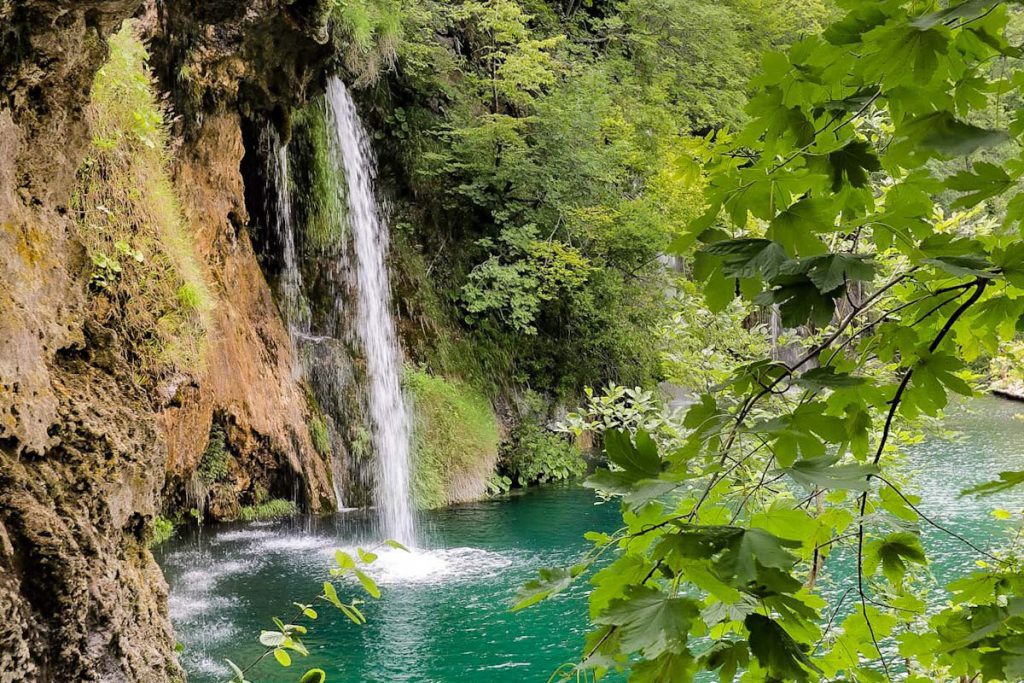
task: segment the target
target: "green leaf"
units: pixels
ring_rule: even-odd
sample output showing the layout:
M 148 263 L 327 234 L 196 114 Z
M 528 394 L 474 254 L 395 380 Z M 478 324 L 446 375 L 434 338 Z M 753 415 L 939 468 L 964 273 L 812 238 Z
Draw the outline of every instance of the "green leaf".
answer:
M 867 544 L 864 555 L 864 570 L 867 576 L 871 576 L 881 564 L 883 573 L 892 585 L 900 585 L 906 573 L 909 562 L 924 565 L 927 561 L 922 545 L 918 536 L 908 532 L 899 532 L 890 534 L 884 538 Z
M 595 619 L 595 623 L 618 627 L 621 648 L 626 652 L 640 652 L 647 658 L 654 658 L 666 652 L 681 652 L 685 650 L 690 627 L 700 612 L 700 604 L 687 597 L 672 597 L 657 589 L 645 586 L 633 586 L 623 599 L 614 600 L 604 612 Z
M 964 170 L 946 180 L 946 184 L 950 189 L 967 194 L 958 198 L 951 204 L 952 209 L 973 207 L 984 200 L 998 195 L 1015 186 L 1014 182 L 1002 167 L 986 162 L 977 162 L 973 168 L 973 172 Z
M 225 661 L 229 666 L 233 673 L 233 677 L 229 683 L 251 683 L 244 676 L 243 672 L 231 659 L 225 659 Z
M 866 38 L 865 43 L 878 48 L 875 52 L 864 57 L 866 77 L 882 82 L 886 90 L 909 84 L 926 85 L 936 73 L 941 55 L 947 54 L 949 47 L 949 31 L 944 27 L 935 27 L 924 30 L 904 24 L 897 23 L 874 30 Z
M 538 578 L 526 582 L 516 595 L 516 601 L 512 608 L 513 612 L 527 608 L 563 591 L 571 585 L 575 577 L 570 570 L 559 567 L 553 568 L 542 568 L 538 570 Z
M 799 483 L 809 488 L 818 487 L 825 489 L 832 489 L 866 491 L 871 488 L 867 476 L 879 473 L 879 468 L 875 465 L 850 463 L 836 466 L 840 456 L 831 456 L 806 460 L 801 460 L 782 470 Z
M 325 683 L 326 679 L 326 672 L 322 669 L 317 668 L 315 669 L 310 669 L 300 678 L 299 683 Z
M 784 573 L 795 565 L 797 558 L 788 552 L 785 548 L 801 547 L 801 541 L 783 539 L 761 529 L 746 529 L 742 527 L 677 523 L 678 532 L 664 536 L 653 555 L 657 557 L 669 558 L 674 562 L 680 559 L 693 559 L 710 561 L 717 580 L 728 585 L 745 589 L 751 584 L 785 590 L 797 590 L 800 584 Z
M 289 667 L 291 664 L 291 658 L 287 651 L 283 649 L 278 648 L 273 651 L 274 656 L 280 665 L 284 667 Z
M 874 278 L 875 268 L 868 256 L 834 253 L 804 259 L 794 268 L 786 270 L 793 273 L 804 273 L 822 294 L 832 293 L 848 282 L 853 281 L 869 282 Z
M 806 324 L 810 321 L 820 326 L 827 325 L 832 319 L 835 309 L 834 296 L 837 292 L 822 293 L 817 286 L 805 275 L 777 278 L 773 283 L 773 287 L 755 298 L 755 303 L 766 306 L 778 303 L 782 323 L 785 327 L 794 328 Z
M 806 198 L 797 202 L 773 218 L 766 234 L 768 238 L 780 244 L 791 254 L 804 256 L 822 253 L 827 249 L 822 241 L 816 237 L 816 233 L 833 232 L 835 228 L 836 213 L 831 202 L 821 198 Z
M 1024 241 L 1015 241 L 1003 249 L 998 249 L 993 252 L 993 262 L 1006 280 L 1012 285 L 1019 288 L 1024 288 Z
M 374 598 L 376 599 L 380 598 L 381 593 L 377 585 L 372 578 L 356 568 L 355 573 L 360 583 L 366 592 Z
M 630 683 L 664 683 L 668 681 L 688 681 L 693 679 L 695 660 L 688 651 L 680 652 L 666 652 L 653 659 L 639 662 L 632 667 L 629 679 Z
M 639 431 L 635 439 L 635 445 L 628 434 L 617 430 L 610 430 L 605 432 L 604 439 L 605 452 L 611 462 L 620 467 L 627 473 L 637 479 L 644 478 L 655 478 L 661 473 L 662 463 L 657 451 L 656 445 L 646 432 Z
M 814 664 L 803 650 L 776 621 L 753 612 L 745 617 L 744 624 L 749 632 L 749 647 L 752 654 L 773 679 L 782 680 L 808 681 L 810 672 L 822 673 L 820 669 Z
M 990 0 L 966 0 L 965 2 L 955 3 L 941 10 L 921 16 L 911 21 L 911 25 L 920 30 L 926 30 L 941 24 L 947 24 L 959 19 L 972 18 L 982 13 L 986 8 L 996 4 Z
M 328 582 L 324 582 L 323 587 L 323 595 L 325 599 L 336 607 L 341 608 L 342 603 L 341 603 L 336 590 L 332 583 Z
M 721 683 L 730 683 L 735 680 L 736 674 L 747 666 L 749 659 L 748 644 L 742 641 L 732 641 L 724 640 L 715 642 L 700 658 L 700 662 L 707 670 L 719 670 L 719 679 Z
M 266 647 L 279 647 L 285 642 L 286 636 L 284 633 L 273 631 L 267 631 L 265 630 L 260 633 L 259 642 Z
M 607 469 L 599 468 L 583 482 L 584 487 L 612 494 L 624 495 L 630 493 L 636 483 L 641 480 L 636 475 L 622 471 L 612 471 Z
M 1009 135 L 1003 131 L 987 129 L 958 120 L 950 111 L 939 111 L 916 117 L 903 125 L 899 130 L 897 141 L 893 143 L 890 153 L 901 159 L 906 159 L 908 155 L 917 154 L 916 149 L 927 150 L 945 158 L 962 157 L 967 156 L 980 149 L 1001 144 L 1009 140 Z
M 993 265 L 984 256 L 974 255 L 950 255 L 935 258 L 925 259 L 921 263 L 933 265 L 947 273 L 960 277 L 966 277 L 970 276 L 991 279 L 996 277 L 996 273 L 992 272 Z
M 336 563 L 340 569 L 347 570 L 355 567 L 355 561 L 349 554 L 341 550 L 335 550 L 335 557 Z
M 828 163 L 831 169 L 832 185 L 832 192 L 839 192 L 845 183 L 858 189 L 868 185 L 869 173 L 881 170 L 881 164 L 877 156 L 866 141 L 853 140 L 844 147 L 828 154 Z
M 866 383 L 865 378 L 851 375 L 847 373 L 838 372 L 834 366 L 823 366 L 813 368 L 801 374 L 795 381 L 797 385 L 811 389 L 825 389 L 848 388 L 860 386 Z
M 721 257 L 723 265 L 723 272 L 727 277 L 740 278 L 762 277 L 768 280 L 776 275 L 780 266 L 788 260 L 785 250 L 777 243 L 770 240 L 758 238 L 746 238 L 720 241 L 704 247 L 702 252 Z
M 983 483 L 961 491 L 960 496 L 975 495 L 987 496 L 1014 488 L 1024 483 L 1024 471 L 1004 471 L 999 473 L 999 480 Z
M 388 540 L 383 543 L 389 547 L 407 552 L 410 552 L 406 546 L 395 540 Z

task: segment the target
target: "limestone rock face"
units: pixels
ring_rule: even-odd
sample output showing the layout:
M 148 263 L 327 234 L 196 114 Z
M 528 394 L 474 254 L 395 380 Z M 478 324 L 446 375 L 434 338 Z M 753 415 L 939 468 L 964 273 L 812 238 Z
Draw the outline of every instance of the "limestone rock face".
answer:
M 325 3 L 269 0 L 189 2 L 182 0 L 10 0 L 0 3 L 0 681 L 171 681 L 184 679 L 174 654 L 165 583 L 147 547 L 154 516 L 161 510 L 169 476 L 188 479 L 206 445 L 214 414 L 226 425 L 226 439 L 235 459 L 232 486 L 296 487 L 309 510 L 332 505 L 327 468 L 311 444 L 303 389 L 294 375 L 289 340 L 249 242 L 240 173 L 242 117 L 257 111 L 285 122 L 289 107 L 305 98 L 332 52 L 326 45 Z M 124 362 L 123 341 L 91 317 L 85 302 L 90 266 L 74 231 L 71 201 L 77 173 L 91 137 L 84 111 L 95 73 L 107 55 L 106 39 L 132 16 L 139 17 L 150 41 L 160 83 L 181 116 L 173 166 L 175 184 L 216 302 L 206 364 L 194 374 L 161 379 L 152 390 Z M 179 78 L 185 65 L 192 79 Z

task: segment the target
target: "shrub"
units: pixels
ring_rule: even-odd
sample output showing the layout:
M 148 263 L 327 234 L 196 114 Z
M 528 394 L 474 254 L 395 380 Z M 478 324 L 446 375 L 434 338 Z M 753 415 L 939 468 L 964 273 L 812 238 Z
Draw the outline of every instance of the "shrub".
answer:
M 581 476 L 586 472 L 586 464 L 578 447 L 565 436 L 551 432 L 533 421 L 525 421 L 515 432 L 512 439 L 502 450 L 500 470 L 522 487 L 534 484 L 565 480 Z
M 422 508 L 433 508 L 480 495 L 486 490 L 487 480 L 493 470 L 498 448 L 498 423 L 488 399 L 469 385 L 430 375 L 423 369 L 405 371 L 405 384 L 413 399 L 415 417 L 414 436 L 414 466 L 412 488 L 415 501 Z
M 290 516 L 297 513 L 297 505 L 292 501 L 281 499 L 273 499 L 264 503 L 251 506 L 242 506 L 239 510 L 239 518 L 244 521 L 262 521 L 276 519 Z

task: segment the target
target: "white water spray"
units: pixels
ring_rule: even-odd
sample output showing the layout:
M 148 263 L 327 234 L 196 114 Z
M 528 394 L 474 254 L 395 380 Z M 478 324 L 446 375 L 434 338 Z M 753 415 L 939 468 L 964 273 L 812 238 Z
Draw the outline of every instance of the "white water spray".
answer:
M 410 418 L 401 387 L 401 354 L 391 310 L 391 297 L 386 261 L 389 243 L 388 227 L 381 222 L 374 192 L 376 165 L 369 138 L 358 117 L 354 103 L 341 80 L 333 76 L 328 82 L 326 96 L 329 121 L 333 130 L 331 145 L 332 161 L 339 172 L 343 171 L 347 186 L 348 218 L 353 237 L 358 295 L 357 330 L 364 350 L 369 384 L 369 401 L 372 435 L 378 463 L 376 498 L 384 533 L 389 538 L 412 545 L 415 538 L 415 522 L 409 487 L 410 477 Z

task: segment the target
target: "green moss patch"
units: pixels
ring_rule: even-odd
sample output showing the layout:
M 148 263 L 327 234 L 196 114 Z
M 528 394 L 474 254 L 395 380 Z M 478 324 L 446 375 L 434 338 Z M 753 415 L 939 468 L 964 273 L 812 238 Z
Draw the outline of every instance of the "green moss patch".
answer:
M 93 135 L 89 150 L 77 174 L 77 184 L 70 204 L 75 216 L 76 235 L 90 259 L 89 288 L 92 316 L 117 331 L 133 364 L 151 378 L 173 371 L 196 369 L 202 362 L 214 299 L 209 288 L 171 178 L 167 113 L 159 101 L 148 65 L 146 49 L 129 20 L 109 41 L 110 57 L 96 75 L 86 113 Z

